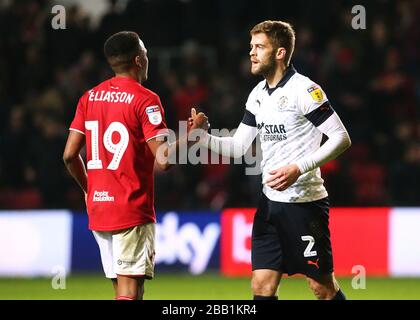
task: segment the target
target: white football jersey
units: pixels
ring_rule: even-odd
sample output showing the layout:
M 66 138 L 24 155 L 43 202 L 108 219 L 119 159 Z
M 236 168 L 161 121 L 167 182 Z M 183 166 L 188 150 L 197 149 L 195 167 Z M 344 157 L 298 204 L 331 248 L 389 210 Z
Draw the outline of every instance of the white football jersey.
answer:
M 299 160 L 314 153 L 321 146 L 322 132 L 316 128 L 334 113 L 323 90 L 315 83 L 308 78 L 298 73 L 291 65 L 286 71 L 284 77 L 275 88 L 269 88 L 265 80 L 260 82 L 252 91 L 248 98 L 243 123 L 257 127 L 261 144 L 262 154 L 261 170 L 262 172 L 263 192 L 271 201 L 286 202 L 306 202 L 318 200 L 328 195 L 323 183 L 320 170 L 317 168 L 301 175 L 297 181 L 287 189 L 283 191 L 277 191 L 263 183 L 270 177 L 269 172 L 283 166 L 295 163 Z

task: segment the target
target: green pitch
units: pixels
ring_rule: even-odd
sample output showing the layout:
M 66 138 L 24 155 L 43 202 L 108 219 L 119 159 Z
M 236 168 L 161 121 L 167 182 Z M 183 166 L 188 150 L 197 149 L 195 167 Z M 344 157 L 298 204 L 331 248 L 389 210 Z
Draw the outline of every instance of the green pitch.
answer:
M 251 299 L 250 282 L 248 278 L 228 278 L 213 274 L 199 276 L 158 274 L 154 280 L 146 282 L 145 299 L 152 300 L 197 300 L 206 299 L 211 300 L 242 299 L 247 300 Z M 113 291 L 111 282 L 100 275 L 72 275 L 66 279 L 66 289 L 52 289 L 51 280 L 46 278 L 22 279 L 14 279 L 0 278 L 0 299 L 70 299 L 113 299 Z M 400 278 L 396 279 L 380 278 L 367 278 L 366 283 L 366 289 L 354 290 L 351 285 L 351 278 L 338 278 L 340 284 L 348 298 L 353 300 L 412 299 L 420 300 L 420 278 Z M 305 278 L 284 278 L 282 282 L 279 293 L 280 299 L 292 300 L 315 299 L 308 289 Z

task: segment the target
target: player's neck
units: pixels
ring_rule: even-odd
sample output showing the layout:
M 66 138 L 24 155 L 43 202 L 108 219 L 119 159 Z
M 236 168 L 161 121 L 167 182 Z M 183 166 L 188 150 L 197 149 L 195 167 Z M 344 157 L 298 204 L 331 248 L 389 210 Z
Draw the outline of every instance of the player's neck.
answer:
M 267 75 L 265 78 L 268 84 L 269 88 L 274 88 L 281 80 L 284 77 L 285 71 L 287 67 L 283 64 L 279 65 L 278 65 L 272 73 Z
M 115 76 L 118 77 L 129 78 L 134 80 L 138 82 L 139 82 L 138 78 L 136 73 L 131 71 L 126 71 L 128 72 L 124 72 L 116 73 Z

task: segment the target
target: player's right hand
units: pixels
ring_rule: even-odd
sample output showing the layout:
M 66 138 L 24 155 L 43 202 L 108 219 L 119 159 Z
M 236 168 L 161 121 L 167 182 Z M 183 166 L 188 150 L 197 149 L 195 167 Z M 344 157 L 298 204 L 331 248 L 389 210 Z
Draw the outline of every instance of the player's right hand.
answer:
M 197 114 L 196 108 L 192 108 L 191 111 L 191 116 L 188 120 L 188 124 L 191 129 L 202 129 L 207 131 L 210 127 L 210 125 L 208 121 L 208 117 L 202 112 L 201 112 Z

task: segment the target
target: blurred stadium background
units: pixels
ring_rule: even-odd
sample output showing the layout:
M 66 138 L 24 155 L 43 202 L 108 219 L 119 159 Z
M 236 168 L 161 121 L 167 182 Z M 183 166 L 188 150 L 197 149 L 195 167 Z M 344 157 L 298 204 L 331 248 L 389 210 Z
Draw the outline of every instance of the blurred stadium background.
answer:
M 0 299 L 112 299 L 111 285 L 102 277 L 98 249 L 88 229 L 83 199 L 78 188 L 65 171 L 61 158 L 69 124 L 74 114 L 77 100 L 86 90 L 112 75 L 102 55 L 102 46 L 108 36 L 120 30 L 133 30 L 139 33 L 149 51 L 149 79 L 145 85 L 161 96 L 170 129 L 178 130 L 178 121 L 187 119 L 191 107 L 197 105 L 208 114 L 213 128 L 236 128 L 242 118 L 244 105 L 249 92 L 260 79 L 249 75 L 249 29 L 263 19 L 290 20 L 298 34 L 293 63 L 298 71 L 308 76 L 321 85 L 349 131 L 354 145 L 340 157 L 321 168 L 334 207 L 331 211 L 331 226 L 336 269 L 346 293 L 350 299 L 420 299 L 420 161 L 420 79 L 419 74 L 420 2 L 407 0 L 339 1 L 331 0 L 319 1 L 181 0 L 89 1 L 1 0 L 0 7 Z M 158 213 L 158 231 L 156 279 L 146 284 L 146 299 L 247 299 L 251 297 L 249 278 L 249 235 L 253 213 L 260 191 L 260 176 L 246 176 L 244 165 L 222 164 L 198 166 L 181 165 L 166 173 L 156 173 L 156 206 Z M 303 278 L 284 279 L 280 292 L 280 299 L 313 299 Z M 53 30 L 51 9 L 56 3 L 66 7 L 66 30 Z M 366 29 L 353 30 L 351 8 L 358 3 L 366 8 Z M 53 289 L 57 276 L 67 274 L 66 290 Z M 365 271 L 367 276 L 365 290 L 361 278 Z

